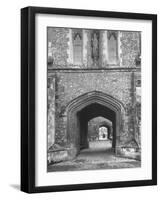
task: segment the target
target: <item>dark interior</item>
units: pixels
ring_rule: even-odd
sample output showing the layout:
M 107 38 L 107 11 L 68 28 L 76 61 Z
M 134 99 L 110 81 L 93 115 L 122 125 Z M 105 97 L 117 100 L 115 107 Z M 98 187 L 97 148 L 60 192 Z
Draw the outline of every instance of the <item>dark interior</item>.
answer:
M 88 137 L 88 121 L 96 117 L 101 116 L 112 121 L 113 127 L 113 135 L 112 148 L 115 148 L 116 142 L 116 116 L 115 112 L 108 108 L 102 105 L 97 103 L 94 103 L 87 106 L 77 113 L 78 115 L 79 126 L 80 136 L 80 149 L 88 148 L 89 145 L 88 144 L 87 135 Z

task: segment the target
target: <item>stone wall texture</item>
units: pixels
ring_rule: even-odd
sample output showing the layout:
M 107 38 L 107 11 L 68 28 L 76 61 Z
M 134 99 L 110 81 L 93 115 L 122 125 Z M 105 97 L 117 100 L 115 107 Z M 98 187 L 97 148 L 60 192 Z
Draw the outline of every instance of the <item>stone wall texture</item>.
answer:
M 133 76 L 133 72 L 108 71 L 94 72 L 76 72 L 78 73 L 72 72 L 58 72 L 52 73 L 51 72 L 50 76 L 55 78 L 55 117 L 56 115 L 55 124 L 56 122 L 55 131 L 55 139 L 58 144 L 64 145 L 67 139 L 66 132 L 66 118 L 65 114 L 67 105 L 74 99 L 85 93 L 93 91 L 99 91 L 108 94 L 118 100 L 121 101 L 124 107 L 126 115 L 125 116 L 125 122 L 126 124 L 123 136 L 129 138 L 133 135 L 134 127 L 134 123 L 133 119 L 134 115 L 133 101 L 134 95 L 132 78 Z
M 85 60 L 83 65 L 78 67 L 80 69 L 72 69 L 71 64 L 68 63 L 68 57 L 71 52 L 69 50 L 69 29 L 65 28 L 49 28 L 48 35 L 48 41 L 51 43 L 50 48 L 50 54 L 52 51 L 52 64 L 48 65 L 48 75 L 49 79 L 48 84 L 48 147 L 54 143 L 63 146 L 67 146 L 67 121 L 66 108 L 70 102 L 81 95 L 94 91 L 102 92 L 114 98 L 122 103 L 125 113 L 124 120 L 121 122 L 124 123 L 124 129 L 121 134 L 120 141 L 120 145 L 126 145 L 131 144 L 134 146 L 137 142 L 139 144 L 137 135 L 139 131 L 140 123 L 138 114 L 141 104 L 136 103 L 136 93 L 139 95 L 136 88 L 135 80 L 141 79 L 139 70 L 135 63 L 135 59 L 140 53 L 140 33 L 136 32 L 130 32 L 124 31 L 120 32 L 120 42 L 119 40 L 120 48 L 119 56 L 120 60 L 119 65 L 113 66 L 107 66 L 103 60 L 105 50 L 104 48 L 100 50 L 100 60 L 97 66 L 93 66 L 90 51 L 91 51 L 90 40 L 90 31 L 85 31 L 87 43 L 84 47 L 87 54 L 83 56 L 88 59 Z M 100 45 L 104 43 L 103 39 L 105 34 L 100 41 Z M 99 70 L 95 68 L 101 68 L 103 65 L 103 69 Z M 59 70 L 58 68 L 63 68 L 63 70 Z M 101 32 L 102 36 L 103 32 Z
M 108 60 L 107 56 L 105 52 L 108 51 L 107 44 L 107 32 L 106 35 L 104 30 L 100 31 L 99 36 L 99 58 L 98 65 L 94 65 L 93 62 L 91 52 L 91 38 L 92 30 L 84 30 L 83 33 L 83 38 L 85 39 L 83 43 L 83 56 L 82 61 L 83 59 L 82 65 L 76 66 L 70 60 L 70 64 L 68 61 L 68 57 L 72 57 L 73 51 L 72 53 L 73 48 L 70 47 L 73 45 L 69 35 L 70 31 L 70 29 L 66 28 L 54 28 L 50 27 L 49 29 L 48 27 L 48 44 L 50 43 L 49 47 L 48 48 L 48 56 L 50 52 L 50 57 L 47 59 L 51 59 L 51 65 L 49 65 L 49 68 L 69 68 L 67 67 L 74 68 L 109 68 L 110 64 L 108 64 Z M 140 55 L 141 53 L 141 33 L 139 32 L 119 31 L 118 44 L 119 44 L 118 49 L 120 49 L 119 56 L 118 64 L 123 67 L 135 67 L 136 61 Z M 116 66 L 111 65 L 111 67 L 118 67 L 116 64 Z
M 136 57 L 140 54 L 140 33 L 138 32 L 129 32 L 123 31 L 122 33 L 121 31 L 121 36 L 120 40 L 121 44 L 121 50 L 122 52 L 120 56 L 122 61 L 122 66 L 127 67 L 135 67 L 135 61 Z
M 52 61 L 55 66 L 62 66 L 62 67 L 67 65 L 68 54 L 67 51 L 69 47 L 68 45 L 69 39 L 67 36 L 69 32 L 69 29 L 65 28 L 48 28 L 48 41 L 52 42 L 51 43 L 50 48 L 47 50 L 51 52 L 53 61 Z

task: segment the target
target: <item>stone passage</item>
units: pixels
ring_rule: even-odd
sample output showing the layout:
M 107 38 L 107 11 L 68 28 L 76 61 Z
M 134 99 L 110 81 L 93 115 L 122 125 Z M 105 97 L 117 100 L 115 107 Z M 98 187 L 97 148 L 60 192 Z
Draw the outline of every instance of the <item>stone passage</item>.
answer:
M 49 165 L 48 170 L 49 172 L 58 171 L 68 171 L 83 170 L 110 169 L 129 168 L 134 168 L 142 166 L 139 160 L 117 156 L 111 149 L 111 144 L 109 140 L 104 140 L 102 141 L 93 141 L 89 142 L 89 148 L 81 150 L 77 157 L 69 161 L 62 162 L 53 164 L 54 165 Z
M 103 117 L 99 116 L 100 117 L 96 117 L 90 120 L 89 119 L 88 126 L 88 141 L 107 140 L 108 139 L 112 141 L 113 137 L 113 125 L 111 121 Z
M 105 144 L 110 150 L 110 155 L 115 156 L 123 156 L 140 159 L 141 145 L 141 57 L 141 32 L 102 30 L 97 30 L 48 27 L 48 107 L 48 128 L 47 132 L 48 140 L 48 164 L 70 161 L 84 155 L 89 155 L 91 152 L 91 147 L 97 146 Z M 102 156 L 106 160 L 109 156 Z
M 73 147 L 73 152 L 75 152 L 71 155 L 75 156 L 74 153 L 77 154 L 81 150 L 79 149 L 88 148 L 89 144 L 88 143 L 88 122 L 92 119 L 100 116 L 105 118 L 106 119 L 111 121 L 113 125 L 113 134 L 112 147 L 115 151 L 119 146 L 119 140 L 122 130 L 123 132 L 124 126 L 123 120 L 124 116 L 124 110 L 123 105 L 119 101 L 108 95 L 101 92 L 95 91 L 88 93 L 78 97 L 68 104 L 67 109 L 67 140 Z

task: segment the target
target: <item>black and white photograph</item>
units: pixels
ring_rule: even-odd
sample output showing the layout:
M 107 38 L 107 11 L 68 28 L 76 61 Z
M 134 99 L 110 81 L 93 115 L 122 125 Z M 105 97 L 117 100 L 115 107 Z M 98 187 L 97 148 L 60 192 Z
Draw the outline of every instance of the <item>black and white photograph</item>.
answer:
M 141 122 L 141 63 L 141 49 L 142 31 L 93 29 L 68 27 L 52 27 L 47 27 L 47 64 L 46 68 L 47 74 L 47 128 L 46 132 L 47 138 L 47 172 L 59 172 L 89 170 L 111 170 L 133 168 L 140 168 L 142 159 Z
M 103 11 L 37 7 L 26 7 L 21 10 L 22 17 L 21 24 L 22 37 L 21 42 L 21 55 L 22 59 L 21 66 L 22 93 L 21 98 L 22 103 L 21 110 L 22 119 L 21 134 L 21 190 L 30 193 L 97 189 L 123 187 L 157 185 L 157 104 L 156 100 L 157 90 L 157 16 L 152 14 Z

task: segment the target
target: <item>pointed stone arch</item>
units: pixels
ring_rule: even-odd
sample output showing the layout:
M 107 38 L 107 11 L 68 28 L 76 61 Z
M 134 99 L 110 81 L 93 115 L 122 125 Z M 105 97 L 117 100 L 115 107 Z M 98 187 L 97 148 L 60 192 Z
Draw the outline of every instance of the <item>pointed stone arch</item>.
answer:
M 120 135 L 123 132 L 124 128 L 124 120 L 125 110 L 123 104 L 118 100 L 110 95 L 104 93 L 99 91 L 92 91 L 81 95 L 74 99 L 68 104 L 66 108 L 67 124 L 67 142 L 72 145 L 75 150 L 76 154 L 80 152 L 81 146 L 81 135 L 86 134 L 86 128 L 88 120 L 92 119 L 94 117 L 101 115 L 106 118 L 111 120 L 113 124 L 114 128 L 113 132 L 115 140 L 113 144 L 113 148 L 116 150 L 119 145 L 119 141 Z M 88 145 L 86 140 L 84 136 L 84 140 L 82 143 L 84 146 L 85 147 L 89 146 Z

